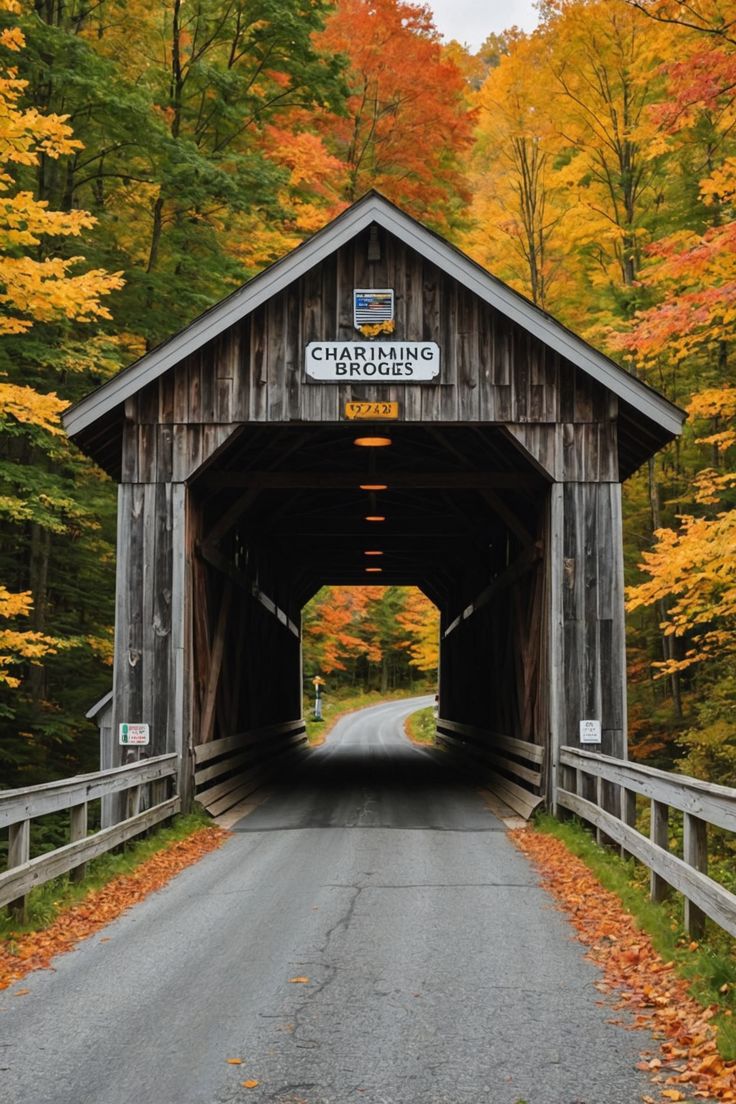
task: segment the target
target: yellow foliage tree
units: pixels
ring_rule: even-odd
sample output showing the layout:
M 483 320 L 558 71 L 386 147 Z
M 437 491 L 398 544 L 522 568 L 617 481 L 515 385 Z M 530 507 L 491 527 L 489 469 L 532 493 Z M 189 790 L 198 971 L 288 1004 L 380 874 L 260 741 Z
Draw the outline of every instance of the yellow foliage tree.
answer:
M 41 255 L 45 240 L 79 236 L 96 221 L 85 211 L 53 212 L 46 202 L 35 199 L 32 193 L 18 186 L 18 175 L 37 164 L 41 155 L 56 159 L 81 149 L 64 115 L 44 114 L 20 104 L 28 82 L 18 78 L 17 70 L 6 63 L 0 65 L 0 336 L 26 333 L 35 323 L 66 319 L 83 322 L 111 317 L 102 299 L 124 283 L 120 275 L 98 270 L 77 271 L 83 258 L 76 256 L 65 258 Z M 31 430 L 36 440 L 43 435 L 60 436 L 59 418 L 65 404 L 55 393 L 41 394 L 30 387 L 0 380 L 0 424 L 5 432 L 16 436 L 19 430 Z M 25 662 L 37 663 L 66 644 L 41 632 L 3 626 L 0 630 L 0 683 L 15 688 L 21 680 L 10 671 Z M 13 593 L 0 584 L 0 622 L 12 622 L 29 615 L 33 604 L 31 592 Z M 35 516 L 50 503 L 27 503 L 6 495 L 0 501 L 0 514 L 16 522 Z M 16 53 L 24 47 L 23 33 L 15 26 L 0 32 L 0 50 Z M 0 0 L 0 10 L 17 12 L 14 0 Z
M 640 568 L 648 578 L 628 590 L 628 608 L 632 611 L 642 606 L 654 606 L 664 600 L 670 601 L 662 627 L 665 635 L 683 638 L 687 642 L 684 657 L 672 657 L 655 664 L 663 676 L 707 661 L 732 659 L 736 654 L 736 510 L 728 505 L 728 495 L 736 486 L 736 472 L 705 469 L 696 476 L 696 504 L 711 512 L 703 516 L 681 515 L 679 529 L 664 528 L 656 531 L 654 548 L 644 553 Z M 689 409 L 692 416 L 716 421 L 725 427 L 699 439 L 724 453 L 732 446 L 736 437 L 736 388 L 710 389 L 695 397 Z

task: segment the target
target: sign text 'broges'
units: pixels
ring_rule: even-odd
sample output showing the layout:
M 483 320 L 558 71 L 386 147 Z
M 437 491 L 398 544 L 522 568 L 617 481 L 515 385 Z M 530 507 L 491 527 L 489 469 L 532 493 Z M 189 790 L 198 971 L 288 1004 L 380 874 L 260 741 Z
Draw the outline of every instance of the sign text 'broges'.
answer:
M 311 342 L 305 349 L 305 366 L 307 377 L 324 382 L 408 383 L 433 381 L 438 377 L 440 370 L 440 348 L 435 342 Z

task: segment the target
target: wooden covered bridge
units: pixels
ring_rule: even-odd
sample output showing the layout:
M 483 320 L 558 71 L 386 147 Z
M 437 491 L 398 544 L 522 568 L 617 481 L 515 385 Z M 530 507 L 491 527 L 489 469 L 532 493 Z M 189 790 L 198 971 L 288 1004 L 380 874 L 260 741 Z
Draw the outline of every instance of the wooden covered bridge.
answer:
M 621 482 L 681 430 L 684 413 L 387 201 L 371 193 L 304 244 L 70 410 L 65 419 L 70 436 L 119 483 L 114 691 L 91 711 L 101 725 L 101 771 L 0 794 L 0 826 L 10 830 L 8 869 L 0 875 L 0 902 L 21 911 L 28 890 L 69 870 L 79 878 L 85 862 L 190 806 L 194 795 L 213 813 L 232 816 L 303 741 L 300 618 L 303 606 L 322 584 L 414 584 L 441 610 L 439 737 L 451 755 L 430 757 L 439 771 L 470 768 L 509 807 L 527 816 L 540 802 L 575 813 L 650 867 L 655 900 L 673 885 L 685 895 L 686 923 L 697 934 L 707 915 L 736 936 L 736 896 L 707 876 L 707 826 L 736 831 L 736 790 L 627 762 Z M 70 811 L 70 841 L 45 855 L 30 855 L 30 820 L 61 809 Z M 668 852 L 668 809 L 685 820 L 682 854 Z M 101 828 L 88 832 L 89 803 L 102 802 Z M 648 839 L 637 827 L 637 802 L 649 804 Z M 151 743 L 131 762 L 130 745 L 147 731 Z
M 64 419 L 71 438 L 119 483 L 119 502 L 114 685 L 103 766 L 121 763 L 120 724 L 148 723 L 151 755 L 176 752 L 183 803 L 191 799 L 195 764 L 198 792 L 219 812 L 248 792 L 237 773 L 292 742 L 301 729 L 300 610 L 322 584 L 413 584 L 422 589 L 441 611 L 440 715 L 443 737 L 498 767 L 498 781 L 524 810 L 553 794 L 560 746 L 579 746 L 582 731 L 596 751 L 626 758 L 626 710 L 620 483 L 681 430 L 684 413 L 375 192 L 368 195 L 298 248 L 72 408 Z

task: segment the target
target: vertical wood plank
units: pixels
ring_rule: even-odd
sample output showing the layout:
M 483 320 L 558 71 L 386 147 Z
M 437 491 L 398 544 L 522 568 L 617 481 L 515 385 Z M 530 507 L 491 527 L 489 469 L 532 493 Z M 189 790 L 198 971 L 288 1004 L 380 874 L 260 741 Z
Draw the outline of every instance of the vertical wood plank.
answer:
M 9 843 L 7 863 L 8 869 L 20 866 L 29 861 L 30 855 L 30 818 L 9 826 Z M 27 896 L 24 895 L 9 903 L 8 907 L 12 915 L 19 922 L 24 924 L 27 920 Z
M 689 813 L 684 813 L 684 820 L 683 857 L 685 862 L 696 870 L 702 873 L 707 873 L 708 863 L 707 826 L 706 821 Z M 685 897 L 684 905 L 684 921 L 686 930 L 695 939 L 701 938 L 705 930 L 705 913 Z
M 72 806 L 70 818 L 70 843 L 77 842 L 86 838 L 88 829 L 88 806 L 86 801 L 73 807 Z M 86 872 L 86 863 L 82 863 L 70 871 L 70 880 L 74 882 L 79 882 L 83 880 Z
M 668 805 L 652 799 L 651 804 L 651 813 L 650 836 L 652 842 L 664 850 L 669 850 L 669 810 Z M 661 902 L 667 897 L 670 891 L 669 884 L 659 875 L 652 871 L 650 877 L 650 896 L 653 902 Z
M 620 817 L 624 824 L 632 828 L 636 828 L 636 793 L 622 786 L 620 789 Z M 620 851 L 621 858 L 625 860 L 633 857 L 622 845 Z

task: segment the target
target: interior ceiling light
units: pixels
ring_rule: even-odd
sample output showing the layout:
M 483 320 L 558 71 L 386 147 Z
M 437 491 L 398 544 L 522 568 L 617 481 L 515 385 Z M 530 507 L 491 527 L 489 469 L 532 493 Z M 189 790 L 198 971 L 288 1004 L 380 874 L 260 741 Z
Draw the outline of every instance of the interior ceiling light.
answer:
M 392 441 L 389 437 L 369 436 L 364 437 L 359 437 L 354 439 L 354 445 L 361 447 L 384 447 L 392 445 Z
M 369 515 L 365 517 L 365 521 L 372 522 L 383 522 L 386 520 L 384 516 L 376 515 Z
M 381 556 L 384 554 L 383 551 L 375 550 L 366 550 L 363 555 L 370 556 Z
M 384 484 L 361 484 L 360 487 L 361 490 L 370 491 L 383 491 L 388 489 L 388 486 Z
M 366 567 L 365 570 L 368 573 L 380 573 L 382 572 L 382 568 L 380 567 Z

